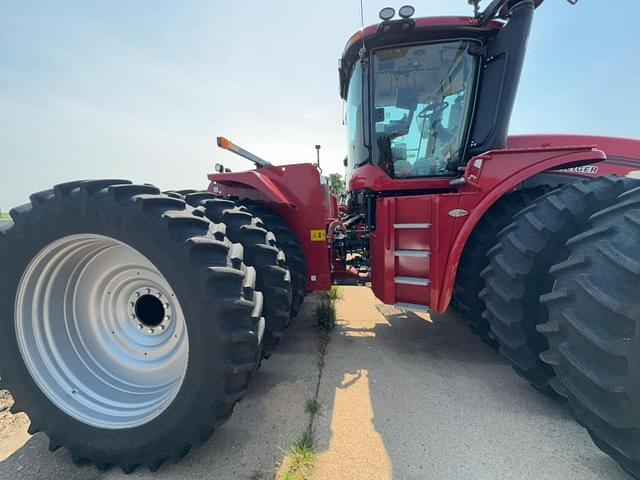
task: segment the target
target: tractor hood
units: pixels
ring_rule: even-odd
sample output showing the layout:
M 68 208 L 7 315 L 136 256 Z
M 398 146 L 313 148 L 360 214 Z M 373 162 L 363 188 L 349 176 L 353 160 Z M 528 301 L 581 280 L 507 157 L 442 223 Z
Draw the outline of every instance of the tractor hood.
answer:
M 547 147 L 563 146 L 586 145 L 595 145 L 605 152 L 609 158 L 624 159 L 633 161 L 640 164 L 640 140 L 612 137 L 585 135 L 539 134 L 541 135 L 514 135 L 508 137 L 508 148 L 524 148 Z

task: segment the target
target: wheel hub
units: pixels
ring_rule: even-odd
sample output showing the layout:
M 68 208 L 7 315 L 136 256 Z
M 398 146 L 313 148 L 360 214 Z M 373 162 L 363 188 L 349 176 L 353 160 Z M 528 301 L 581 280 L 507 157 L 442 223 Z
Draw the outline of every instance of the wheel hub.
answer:
M 136 290 L 130 297 L 128 303 L 129 307 L 128 312 L 137 329 L 149 335 L 154 335 L 165 331 L 170 325 L 173 310 L 169 299 L 169 295 L 156 288 L 150 287 L 145 287 Z

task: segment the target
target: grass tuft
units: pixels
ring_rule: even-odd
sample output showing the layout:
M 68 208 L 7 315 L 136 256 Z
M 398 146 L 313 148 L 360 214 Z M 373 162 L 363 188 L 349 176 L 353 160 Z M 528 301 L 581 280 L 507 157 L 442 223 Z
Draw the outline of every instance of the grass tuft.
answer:
M 340 287 L 338 286 L 332 286 L 330 291 L 326 293 L 330 301 L 335 302 L 342 299 L 342 291 Z
M 340 288 L 336 286 L 332 286 L 331 290 L 320 295 L 320 300 L 316 308 L 315 313 L 316 323 L 323 332 L 329 332 L 335 327 L 337 318 L 336 309 L 336 302 L 342 298 Z
M 321 404 L 318 400 L 314 398 L 311 398 L 306 400 L 305 406 L 305 410 L 310 416 L 314 417 L 319 413 L 321 408 Z
M 336 312 L 335 307 L 332 303 L 322 300 L 316 307 L 315 315 L 317 324 L 320 329 L 325 332 L 329 332 L 335 327 L 336 321 Z
M 283 467 L 286 472 L 281 478 L 281 480 L 310 480 L 312 475 L 316 454 L 314 448 L 314 437 L 311 430 L 306 430 L 300 438 L 291 446 L 283 463 Z

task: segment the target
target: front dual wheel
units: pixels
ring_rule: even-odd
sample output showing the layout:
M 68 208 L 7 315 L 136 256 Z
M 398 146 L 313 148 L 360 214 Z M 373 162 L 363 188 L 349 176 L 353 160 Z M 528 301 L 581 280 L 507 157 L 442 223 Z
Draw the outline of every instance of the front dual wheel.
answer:
M 132 185 L 123 181 L 85 181 L 60 185 L 32 196 L 30 204 L 12 210 L 12 222 L 0 222 L 0 387 L 9 389 L 15 398 L 14 412 L 25 411 L 31 418 L 30 432 L 44 431 L 50 437 L 50 448 L 67 447 L 75 462 L 88 461 L 105 468 L 116 463 L 127 473 L 140 464 L 156 470 L 164 460 L 177 460 L 203 441 L 230 416 L 235 403 L 243 396 L 260 356 L 262 324 L 262 295 L 254 290 L 255 270 L 244 265 L 242 247 L 227 240 L 224 225 L 210 222 L 201 209 L 194 209 L 181 200 L 160 194 L 156 187 Z
M 17 342 L 23 360 L 29 372 L 44 394 L 62 411 L 85 424 L 106 429 L 133 428 L 153 420 L 174 400 L 184 380 L 189 356 L 188 330 L 182 308 L 170 284 L 153 263 L 135 249 L 114 238 L 95 234 L 77 234 L 64 237 L 48 245 L 31 260 L 18 286 L 14 313 Z

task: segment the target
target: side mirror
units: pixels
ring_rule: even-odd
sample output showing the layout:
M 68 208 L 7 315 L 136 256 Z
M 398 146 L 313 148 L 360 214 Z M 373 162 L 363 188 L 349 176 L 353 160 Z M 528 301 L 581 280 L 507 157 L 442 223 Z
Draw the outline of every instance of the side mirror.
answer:
M 218 163 L 216 163 L 214 167 L 215 171 L 218 173 L 223 173 L 224 171 L 224 166 L 222 164 Z
M 348 167 L 348 157 L 345 157 L 343 160 L 343 165 L 344 167 Z

